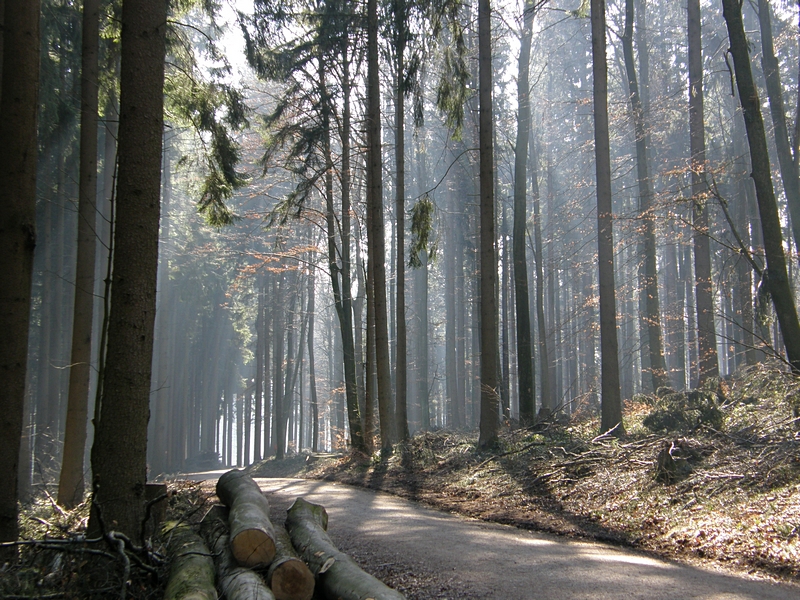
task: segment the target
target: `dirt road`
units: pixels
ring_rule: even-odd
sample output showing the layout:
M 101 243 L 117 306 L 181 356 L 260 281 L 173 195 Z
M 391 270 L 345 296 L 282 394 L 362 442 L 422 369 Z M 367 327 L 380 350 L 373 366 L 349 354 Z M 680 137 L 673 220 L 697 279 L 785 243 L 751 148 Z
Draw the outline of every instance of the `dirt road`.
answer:
M 393 496 L 329 482 L 288 479 L 256 479 L 268 496 L 276 525 L 281 523 L 287 509 L 298 495 L 325 506 L 330 516 L 329 533 L 342 550 L 352 556 L 368 570 L 405 593 L 409 599 L 456 598 L 509 600 L 634 598 L 675 600 L 688 598 L 782 600 L 800 597 L 800 586 L 755 581 L 659 560 L 640 553 L 603 544 L 573 541 L 442 513 Z

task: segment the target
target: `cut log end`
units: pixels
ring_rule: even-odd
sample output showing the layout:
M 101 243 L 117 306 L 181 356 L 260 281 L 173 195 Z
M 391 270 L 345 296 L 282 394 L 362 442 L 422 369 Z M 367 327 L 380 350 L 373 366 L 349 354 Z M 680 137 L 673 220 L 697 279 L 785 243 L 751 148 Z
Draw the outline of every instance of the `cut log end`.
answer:
M 240 565 L 252 568 L 255 567 L 269 565 L 275 557 L 276 549 L 273 539 L 261 529 L 245 529 L 237 534 L 231 540 L 231 550 L 236 560 Z
M 312 600 L 315 586 L 315 580 L 309 569 L 302 561 L 296 559 L 283 562 L 272 572 L 270 586 L 277 600 Z

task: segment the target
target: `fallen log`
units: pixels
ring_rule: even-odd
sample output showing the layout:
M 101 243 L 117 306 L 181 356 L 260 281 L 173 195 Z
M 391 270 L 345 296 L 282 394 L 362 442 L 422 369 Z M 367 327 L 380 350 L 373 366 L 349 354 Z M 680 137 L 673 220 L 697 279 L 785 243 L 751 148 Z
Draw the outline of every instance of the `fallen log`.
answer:
M 315 586 L 315 578 L 306 564 L 298 556 L 293 546 L 288 533 L 285 529 L 277 528 L 276 533 L 276 555 L 267 572 L 267 581 L 277 600 L 312 600 Z
M 216 486 L 216 492 L 220 500 L 229 508 L 230 543 L 233 556 L 241 566 L 251 567 L 268 566 L 275 557 L 275 531 L 269 517 L 269 504 L 266 498 L 252 478 L 241 470 L 235 469 L 222 475 Z
M 201 532 L 206 541 L 213 551 L 217 571 L 219 587 L 226 600 L 275 600 L 275 596 L 257 573 L 248 568 L 239 566 L 232 554 L 230 547 L 230 542 L 227 529 L 228 509 L 217 504 L 211 508 L 204 518 L 201 524 Z
M 164 594 L 164 600 L 217 600 L 214 565 L 210 552 L 200 536 L 187 524 L 180 524 L 171 528 L 167 533 L 169 537 L 168 550 L 170 558 L 170 574 L 166 590 Z
M 286 525 L 291 541 L 301 556 L 308 564 L 326 598 L 333 600 L 404 600 L 404 595 L 390 588 L 376 578 L 362 570 L 351 558 L 336 547 L 326 533 L 328 517 L 324 507 L 309 502 L 299 497 L 288 511 Z

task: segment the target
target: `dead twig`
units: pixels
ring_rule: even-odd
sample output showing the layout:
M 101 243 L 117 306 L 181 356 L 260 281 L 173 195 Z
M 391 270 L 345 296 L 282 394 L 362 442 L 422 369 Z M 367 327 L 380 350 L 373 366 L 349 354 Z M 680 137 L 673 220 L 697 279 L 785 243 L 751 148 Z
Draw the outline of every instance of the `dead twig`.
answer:
M 532 442 L 520 448 L 495 455 L 485 460 L 479 464 L 474 468 L 473 473 L 479 470 L 488 463 L 501 458 L 511 455 L 520 453 L 525 451 L 533 447 L 538 446 L 544 446 L 546 442 Z

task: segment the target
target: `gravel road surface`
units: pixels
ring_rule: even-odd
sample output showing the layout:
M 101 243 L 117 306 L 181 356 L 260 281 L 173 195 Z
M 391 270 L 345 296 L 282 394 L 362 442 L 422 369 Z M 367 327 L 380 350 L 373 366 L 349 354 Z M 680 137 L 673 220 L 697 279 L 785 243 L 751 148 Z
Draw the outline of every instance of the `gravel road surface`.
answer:
M 800 586 L 752 580 L 657 559 L 642 553 L 599 543 L 575 541 L 443 513 L 391 495 L 329 482 L 310 480 L 258 478 L 257 482 L 270 500 L 274 523 L 281 526 L 287 509 L 298 495 L 325 506 L 329 515 L 329 533 L 334 542 L 367 570 L 413 599 L 457 598 L 511 600 L 553 599 L 720 599 L 785 600 L 800 597 Z M 210 473 L 196 479 L 209 479 L 215 476 Z

